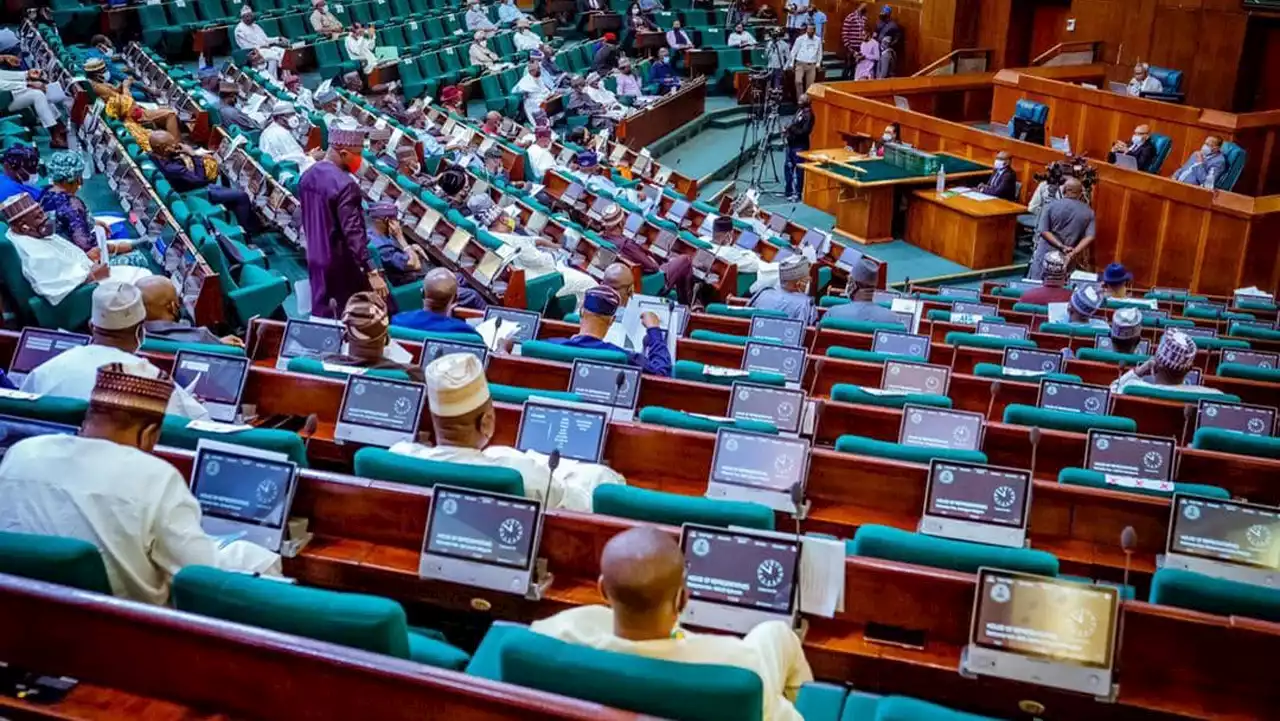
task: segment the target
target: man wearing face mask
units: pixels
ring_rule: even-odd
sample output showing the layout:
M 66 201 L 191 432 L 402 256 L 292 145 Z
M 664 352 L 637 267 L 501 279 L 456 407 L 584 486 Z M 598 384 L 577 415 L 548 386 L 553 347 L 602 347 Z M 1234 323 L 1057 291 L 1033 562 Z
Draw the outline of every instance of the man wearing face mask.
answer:
M 146 313 L 140 290 L 132 284 L 106 279 L 93 290 L 90 324 L 91 342 L 58 355 L 36 367 L 23 382 L 21 390 L 30 393 L 83 400 L 90 400 L 99 367 L 115 363 L 141 368 L 139 372 L 153 378 L 159 377 L 161 371 L 137 353 L 142 341 Z M 208 419 L 208 412 L 192 395 L 182 388 L 176 388 L 168 403 L 167 414 L 194 419 Z
M 313 5 L 314 10 L 310 17 L 310 21 L 313 28 L 317 33 L 331 39 L 340 35 L 346 30 L 340 21 L 329 9 L 325 0 L 314 0 Z
M 34 147 L 23 145 L 12 145 L 0 155 L 0 165 L 3 169 L 3 174 L 0 174 L 0 203 L 18 194 L 24 193 L 39 202 L 45 189 L 39 185 L 39 153 Z
M 1114 164 L 1118 155 L 1127 155 L 1133 157 L 1137 168 L 1145 172 L 1153 172 L 1159 169 L 1149 167 L 1154 161 L 1157 152 L 1155 146 L 1150 140 L 1150 125 L 1142 124 L 1135 127 L 1130 142 L 1116 141 L 1108 155 L 1108 162 Z
M 1222 139 L 1215 136 L 1208 136 L 1200 149 L 1192 154 L 1180 169 L 1174 174 L 1173 179 L 1179 182 L 1206 187 L 1215 187 L 1217 182 L 1222 178 L 1227 169 L 1227 164 L 1222 151 Z
M 366 131 L 361 128 L 330 128 L 327 155 L 301 175 L 298 188 L 304 230 L 307 241 L 307 258 L 311 289 L 313 314 L 324 318 L 332 315 L 331 302 L 341 309 L 356 292 L 371 290 L 384 297 L 389 292 L 385 281 L 371 263 L 360 187 L 352 176 L 362 165 Z
M 818 317 L 817 310 L 808 291 L 810 283 L 810 262 L 801 255 L 793 255 L 782 261 L 778 266 L 779 287 L 766 288 L 756 293 L 749 302 L 750 307 L 784 312 L 790 319 L 803 321 L 808 325 L 816 324 Z
M 380 258 L 384 272 L 393 285 L 406 285 L 420 280 L 429 266 L 429 259 L 424 249 L 417 245 L 407 242 L 404 236 L 398 219 L 399 211 L 395 204 L 388 202 L 379 202 L 368 208 L 368 214 L 372 221 L 370 229 L 370 244 Z
M 259 142 L 260 149 L 276 162 L 292 162 L 297 163 L 301 172 L 308 170 L 324 152 L 318 149 L 310 153 L 306 152 L 296 138 L 294 134 L 302 123 L 292 103 L 277 101 L 271 108 L 271 120 L 261 134 Z
M 179 143 L 175 137 L 164 131 L 156 130 L 149 135 L 149 142 L 151 149 L 150 158 L 177 193 L 184 193 L 202 188 L 207 189 L 209 200 L 230 210 L 246 233 L 253 236 L 260 229 L 260 225 L 253 211 L 253 203 L 243 190 L 222 187 L 215 182 L 219 177 L 218 164 L 213 156 L 199 153 L 189 146 Z
M 650 68 L 649 80 L 658 85 L 658 94 L 663 95 L 680 87 L 681 81 L 669 59 L 669 49 L 660 46 L 657 59 Z
M 145 337 L 157 338 L 178 343 L 222 344 L 243 347 L 243 341 L 234 334 L 220 338 L 204 327 L 194 326 L 181 318 L 181 301 L 174 283 L 168 277 L 152 275 L 139 280 L 134 284 L 140 292 L 146 313 L 143 329 Z
M 1010 163 L 1011 155 L 1006 151 L 1000 151 L 995 158 L 994 169 L 988 180 L 977 186 L 976 191 L 1012 202 L 1017 202 L 1017 182 L 1016 175 L 1012 169 Z
M 1045 259 L 1050 251 L 1057 250 L 1063 255 L 1065 272 L 1069 274 L 1074 263 L 1083 251 L 1093 242 L 1095 234 L 1095 213 L 1082 199 L 1084 191 L 1082 183 L 1077 178 L 1068 178 L 1064 183 L 1061 191 L 1062 197 L 1051 202 L 1041 214 L 1036 230 L 1036 243 L 1028 277 L 1034 280 L 1042 280 L 1045 275 Z

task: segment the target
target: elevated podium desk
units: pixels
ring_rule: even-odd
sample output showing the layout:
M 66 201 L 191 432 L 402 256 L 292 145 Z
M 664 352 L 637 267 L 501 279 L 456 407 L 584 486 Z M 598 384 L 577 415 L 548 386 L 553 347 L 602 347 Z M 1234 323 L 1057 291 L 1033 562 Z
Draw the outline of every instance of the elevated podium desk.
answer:
M 911 244 L 971 269 L 980 270 L 1012 264 L 1017 220 L 1018 215 L 1026 212 L 1026 206 L 993 197 L 985 200 L 978 200 L 953 192 L 937 193 L 936 189 L 916 190 L 909 196 L 905 238 Z
M 893 228 L 898 189 L 930 185 L 936 183 L 936 176 L 917 174 L 882 160 L 840 149 L 826 149 L 802 153 L 803 158 L 810 161 L 800 166 L 807 173 L 803 202 L 836 217 L 836 229 L 857 243 L 870 244 L 894 241 Z M 966 159 L 946 154 L 938 154 L 949 181 L 984 177 L 990 174 L 990 168 Z

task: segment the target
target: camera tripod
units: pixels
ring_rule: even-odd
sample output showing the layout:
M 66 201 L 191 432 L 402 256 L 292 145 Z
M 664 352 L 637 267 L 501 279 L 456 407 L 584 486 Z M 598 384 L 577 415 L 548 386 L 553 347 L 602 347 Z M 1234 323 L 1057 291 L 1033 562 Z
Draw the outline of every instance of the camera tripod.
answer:
M 776 187 L 782 180 L 778 171 L 776 155 L 772 152 L 774 139 L 782 136 L 781 109 L 782 101 L 781 72 L 766 70 L 752 73 L 750 77 L 751 104 L 748 122 L 745 126 L 733 177 L 734 184 L 738 181 L 742 173 L 748 153 L 751 157 L 747 178 L 749 185 L 763 191 L 766 182 Z

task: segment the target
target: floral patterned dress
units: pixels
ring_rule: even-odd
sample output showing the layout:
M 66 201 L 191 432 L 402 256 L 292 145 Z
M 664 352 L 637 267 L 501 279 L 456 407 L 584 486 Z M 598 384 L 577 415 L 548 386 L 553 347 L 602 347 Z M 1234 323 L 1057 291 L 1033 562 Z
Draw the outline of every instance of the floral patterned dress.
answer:
M 98 246 L 93 233 L 94 222 L 84 202 L 75 195 L 52 186 L 42 196 L 41 205 L 45 212 L 54 214 L 54 232 L 70 241 L 86 253 Z M 108 263 L 112 266 L 126 266 L 150 268 L 151 264 L 146 254 L 139 250 L 134 250 L 128 253 L 110 256 Z

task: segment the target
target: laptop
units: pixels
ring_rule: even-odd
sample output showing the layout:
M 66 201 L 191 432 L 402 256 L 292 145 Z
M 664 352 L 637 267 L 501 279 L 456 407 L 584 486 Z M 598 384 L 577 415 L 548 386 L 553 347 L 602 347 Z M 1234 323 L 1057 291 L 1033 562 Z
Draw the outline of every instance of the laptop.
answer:
M 806 440 L 720 427 L 717 433 L 706 497 L 717 499 L 756 502 L 779 511 L 795 515 L 801 510 L 796 505 L 796 499 L 802 498 L 808 470 L 810 446 Z
M 481 365 L 487 367 L 488 350 L 478 338 L 476 343 L 470 343 L 430 339 L 423 340 L 422 353 L 422 366 L 424 367 L 441 356 L 457 353 L 468 353 L 474 355 L 480 361 Z
M 1107 351 L 1115 351 L 1112 338 L 1108 335 L 1099 335 L 1095 337 L 1095 348 Z M 1150 351 L 1150 341 L 1145 339 L 1140 340 L 1133 353 L 1140 355 L 1149 355 Z
M 1277 408 L 1269 406 L 1240 404 L 1206 398 L 1199 401 L 1195 428 L 1215 428 L 1237 432 L 1253 436 L 1268 437 L 1276 435 Z
M 220 539 L 222 545 L 235 540 L 246 540 L 278 554 L 286 537 L 289 515 L 296 489 L 297 467 L 285 454 L 244 446 L 201 439 L 198 443 L 191 481 L 191 492 L 201 507 L 201 526 L 205 532 Z
M 809 229 L 802 238 L 800 244 L 801 247 L 810 247 L 818 251 L 825 241 L 827 236 L 819 230 L 813 229 Z M 858 251 L 858 258 L 850 257 L 847 262 L 851 264 L 858 261 L 863 254 Z M 841 254 L 841 261 L 845 261 L 844 254 Z M 846 247 L 846 253 L 851 249 Z
M 961 674 L 989 676 L 1108 698 L 1114 696 L 1112 683 L 1120 601 L 1118 588 L 980 567 L 968 644 L 962 655 Z
M 660 230 L 650 247 L 650 251 L 658 258 L 668 258 L 677 236 L 672 231 L 665 230 Z
M 5 415 L 0 415 L 0 458 L 2 458 L 13 445 L 27 438 L 46 435 L 77 435 L 80 430 L 77 426 Z
M 775 619 L 793 626 L 797 609 L 798 574 L 802 545 L 800 538 L 776 533 L 685 524 L 682 528 L 681 545 L 685 560 L 688 601 L 679 619 L 683 625 L 742 634 L 746 634 L 761 623 Z
M 242 395 L 247 380 L 250 362 L 248 358 L 180 349 L 175 356 L 172 375 L 176 385 L 186 389 L 207 409 L 214 420 L 229 423 L 234 422 L 239 412 Z
M 568 390 L 587 402 L 612 408 L 612 420 L 631 421 L 638 403 L 641 374 L 640 369 L 630 366 L 578 359 L 573 362 Z
M 748 383 L 739 381 L 732 383 L 729 408 L 727 415 L 735 420 L 749 420 L 769 423 L 775 426 L 780 433 L 794 435 L 800 432 L 801 427 L 806 408 L 805 396 L 802 391 Z
M 998 307 L 992 304 L 988 304 L 969 301 L 957 301 L 952 304 L 952 316 L 959 315 L 982 317 L 995 317 L 999 315 Z
M 520 343 L 536 339 L 540 327 L 541 315 L 536 312 L 490 305 L 485 310 L 484 321 L 494 318 L 501 319 L 502 324 L 514 324 L 518 327 L 513 337 L 515 342 Z
M 1115 153 L 1115 166 L 1121 168 L 1134 171 L 1140 170 L 1139 169 L 1136 158 L 1125 153 Z
M 1108 415 L 1111 407 L 1111 392 L 1109 387 L 1049 379 L 1041 379 L 1038 392 L 1037 407 L 1052 410 L 1076 412 L 1088 415 Z
M 415 440 L 424 406 L 425 389 L 422 384 L 353 374 L 347 380 L 334 434 L 335 440 L 348 441 L 388 448 L 398 442 Z
M 643 226 L 645 222 L 644 216 L 637 213 L 631 213 L 626 219 L 623 231 L 624 235 L 629 238 L 634 238 Z
M 878 330 L 874 332 L 872 352 L 905 356 L 927 361 L 929 357 L 931 342 L 929 336 L 882 330 Z
M 19 387 L 30 372 L 45 362 L 72 348 L 88 345 L 92 339 L 87 335 L 35 328 L 23 328 L 8 370 L 8 376 L 14 385 Z
M 1024 340 L 1029 337 L 1029 327 L 1023 325 L 990 321 L 978 321 L 976 333 L 979 335 L 992 336 L 1002 338 Z
M 914 363 L 895 360 L 890 360 L 885 362 L 879 389 L 893 392 L 930 394 L 946 396 L 948 391 L 951 369 L 947 366 L 923 363 Z
M 806 325 L 803 321 L 784 318 L 765 317 L 757 315 L 752 317 L 750 325 L 749 335 L 751 338 L 774 342 L 789 346 L 802 346 L 804 342 Z
M 564 203 L 572 206 L 577 204 L 585 193 L 585 189 L 579 184 L 575 182 L 571 182 L 563 192 L 560 199 Z
M 1224 349 L 1222 353 L 1222 362 L 1239 364 L 1264 369 L 1273 369 L 1279 367 L 1278 361 L 1280 354 L 1268 352 L 1250 351 L 1231 349 Z
M 787 217 L 777 212 L 771 214 L 767 226 L 772 232 L 780 234 L 784 232 L 789 221 Z
M 1174 494 L 1165 554 L 1162 560 L 1162 568 L 1177 568 L 1216 578 L 1270 588 L 1280 586 L 1280 508 L 1235 501 Z
M 1025 348 L 1005 348 L 1003 354 L 1002 365 L 1005 372 L 1011 375 L 1039 375 L 1059 372 L 1063 359 L 1062 353 Z
M 930 462 L 923 513 L 919 526 L 919 533 L 965 541 L 1020 548 L 1025 546 L 1032 486 L 1031 472 L 1026 470 L 944 460 L 935 458 Z
M 558 450 L 560 457 L 588 463 L 600 463 L 604 455 L 605 443 L 609 420 L 609 412 L 594 405 L 531 396 L 524 404 L 517 435 L 516 448 L 521 451 L 533 451 L 546 455 Z
M 798 388 L 804 375 L 807 352 L 801 347 L 782 346 L 769 343 L 750 341 L 745 346 L 741 369 L 750 372 L 765 372 L 781 374 L 785 379 L 788 388 Z
M 441 485 L 435 485 L 418 570 L 420 578 L 444 581 L 523 596 L 530 592 L 542 527 L 542 509 L 539 501 L 516 496 Z
M 921 447 L 966 450 L 980 450 L 985 429 L 985 418 L 981 413 L 907 404 L 903 408 L 903 415 L 898 442 L 903 445 Z
M 285 370 L 290 360 L 297 357 L 318 358 L 325 355 L 340 352 L 343 342 L 343 328 L 334 321 L 328 320 L 312 320 L 290 319 L 286 324 L 284 334 L 276 364 L 276 369 Z
M 1108 87 L 1111 92 L 1121 95 L 1128 95 L 1128 84 L 1113 81 L 1108 83 Z
M 1092 429 L 1088 432 L 1085 461 L 1085 469 L 1102 473 L 1107 484 L 1123 488 L 1156 490 L 1166 492 L 1173 492 L 1172 476 L 1177 442 L 1174 438 Z

